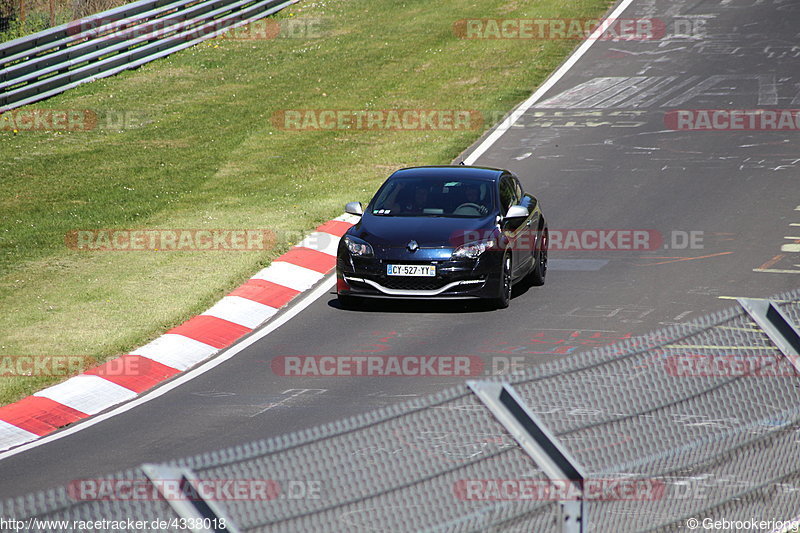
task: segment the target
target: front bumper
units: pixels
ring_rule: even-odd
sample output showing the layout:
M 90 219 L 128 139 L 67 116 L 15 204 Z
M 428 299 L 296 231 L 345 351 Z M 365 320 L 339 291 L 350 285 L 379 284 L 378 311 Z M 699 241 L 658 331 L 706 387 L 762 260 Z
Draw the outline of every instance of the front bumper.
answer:
M 477 259 L 450 259 L 451 252 L 447 250 L 425 250 L 421 249 L 413 254 L 413 259 L 401 252 L 382 254 L 382 257 L 367 258 L 351 257 L 348 252 L 340 250 L 337 259 L 337 294 L 342 295 L 385 298 L 424 299 L 451 299 L 496 298 L 499 293 L 502 254 L 491 251 L 486 252 Z M 387 276 L 386 271 L 387 264 L 436 265 L 436 277 L 419 277 Z

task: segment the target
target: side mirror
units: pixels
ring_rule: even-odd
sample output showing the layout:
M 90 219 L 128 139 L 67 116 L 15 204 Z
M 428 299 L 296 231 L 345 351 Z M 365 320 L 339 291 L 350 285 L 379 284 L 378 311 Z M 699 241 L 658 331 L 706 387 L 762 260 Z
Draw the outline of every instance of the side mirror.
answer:
M 345 209 L 346 213 L 359 216 L 363 215 L 363 205 L 359 202 L 351 202 L 346 204 Z
M 522 224 L 529 215 L 529 211 L 526 207 L 519 205 L 512 205 L 509 209 L 502 221 L 501 226 L 504 230 L 516 231 Z
M 512 219 L 527 218 L 530 214 L 527 208 L 523 206 L 519 205 L 512 205 L 509 209 L 504 218 L 507 219 Z

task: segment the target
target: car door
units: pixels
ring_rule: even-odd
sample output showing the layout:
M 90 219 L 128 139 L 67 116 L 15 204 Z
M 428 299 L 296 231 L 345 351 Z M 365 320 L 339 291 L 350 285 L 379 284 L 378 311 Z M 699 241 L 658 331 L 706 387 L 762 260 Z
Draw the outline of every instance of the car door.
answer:
M 520 248 L 528 257 L 528 262 L 531 263 L 535 260 L 535 254 L 537 251 L 538 240 L 540 237 L 538 230 L 540 218 L 540 212 L 536 198 L 529 194 L 524 193 L 519 205 L 526 207 L 530 214 L 525 223 L 524 243 L 522 235 L 518 239 L 520 244 Z
M 514 182 L 517 189 L 517 193 L 520 197 L 519 204 L 528 210 L 528 217 L 525 221 L 525 225 L 524 242 L 520 242 L 520 248 L 526 256 L 524 263 L 520 263 L 520 267 L 527 265 L 525 273 L 527 273 L 533 266 L 536 259 L 535 251 L 536 253 L 539 236 L 539 223 L 542 212 L 539 208 L 539 203 L 533 195 L 525 192 L 518 178 L 514 175 Z
M 529 269 L 529 255 L 522 250 L 520 244 L 524 249 L 524 243 L 526 232 L 528 232 L 527 220 L 503 220 L 503 231 L 508 239 L 512 255 L 512 274 L 514 278 L 519 277 L 520 273 Z M 510 174 L 504 174 L 499 181 L 499 193 L 501 212 L 504 216 L 512 205 L 518 205 L 520 199 L 518 195 L 518 185 L 514 177 Z

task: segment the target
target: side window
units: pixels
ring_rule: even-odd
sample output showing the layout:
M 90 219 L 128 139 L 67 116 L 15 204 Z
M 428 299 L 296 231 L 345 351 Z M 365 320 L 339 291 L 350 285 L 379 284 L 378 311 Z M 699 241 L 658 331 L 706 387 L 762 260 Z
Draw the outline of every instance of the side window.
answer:
M 537 199 L 530 194 L 524 194 L 519 203 L 521 205 L 525 207 L 530 211 L 536 208 L 537 204 L 538 204 Z
M 524 193 L 524 192 L 518 178 L 515 176 L 513 179 L 516 195 L 518 201 L 523 197 Z
M 500 181 L 499 188 L 500 201 L 503 215 L 507 212 L 510 207 L 515 204 L 515 192 L 513 182 L 509 176 L 503 176 Z

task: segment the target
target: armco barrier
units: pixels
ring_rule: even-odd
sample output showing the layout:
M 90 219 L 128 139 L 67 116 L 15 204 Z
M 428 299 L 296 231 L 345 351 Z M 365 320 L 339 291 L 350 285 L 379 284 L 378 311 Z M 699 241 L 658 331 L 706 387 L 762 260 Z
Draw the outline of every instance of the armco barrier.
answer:
M 0 112 L 5 111 L 55 95 L 81 84 L 139 66 L 274 13 L 300 0 L 142 0 L 5 43 L 0 44 Z
M 546 453 L 549 439 L 557 441 L 561 456 L 581 465 L 580 476 L 569 475 L 569 465 L 560 461 L 566 480 L 550 492 L 541 490 L 559 471 L 539 466 L 520 444 L 523 431 L 508 432 L 505 425 L 466 384 L 437 395 L 309 430 L 161 465 L 149 465 L 96 480 L 77 480 L 64 487 L 0 502 L 0 517 L 22 520 L 204 520 L 211 531 L 222 520 L 235 531 L 480 531 L 559 532 L 566 529 L 603 532 L 710 529 L 789 531 L 800 509 L 800 378 L 791 361 L 740 305 L 687 324 L 675 325 L 655 333 L 531 368 L 523 374 L 496 378 L 513 389 L 514 402 L 504 402 Z M 800 290 L 775 297 L 774 304 L 795 329 L 800 322 Z M 753 373 L 731 363 L 733 356 L 749 360 L 757 355 L 764 364 Z M 578 496 L 584 508 L 578 517 L 563 504 Z M 701 365 L 676 365 L 675 360 L 707 361 Z M 547 430 L 539 433 L 524 420 L 533 420 Z M 720 366 L 706 363 L 720 357 Z M 584 485 L 573 492 L 574 480 Z

